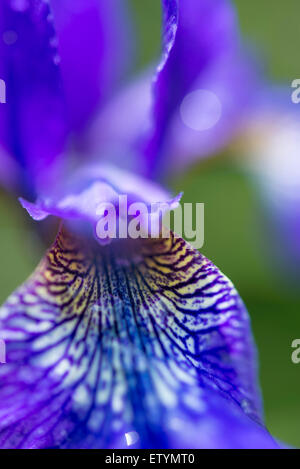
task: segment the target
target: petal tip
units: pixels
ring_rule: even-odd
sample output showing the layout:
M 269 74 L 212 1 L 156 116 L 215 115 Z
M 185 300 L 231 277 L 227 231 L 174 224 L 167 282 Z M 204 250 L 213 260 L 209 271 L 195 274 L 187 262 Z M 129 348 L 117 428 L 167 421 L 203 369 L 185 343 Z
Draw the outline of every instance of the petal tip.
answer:
M 28 201 L 27 200 L 20 197 L 18 200 L 22 206 L 35 221 L 41 221 L 48 217 L 49 214 L 35 204 Z

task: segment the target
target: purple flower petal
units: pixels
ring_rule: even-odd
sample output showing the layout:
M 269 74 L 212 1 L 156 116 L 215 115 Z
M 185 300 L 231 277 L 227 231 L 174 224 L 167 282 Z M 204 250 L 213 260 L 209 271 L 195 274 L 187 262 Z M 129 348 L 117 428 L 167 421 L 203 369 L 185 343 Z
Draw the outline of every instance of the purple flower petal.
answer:
M 119 196 L 126 196 L 126 215 L 129 205 L 138 202 L 143 203 L 146 208 L 152 204 L 161 204 L 165 212 L 177 208 L 181 195 L 172 199 L 169 193 L 156 184 L 130 173 L 111 166 L 97 165 L 98 166 L 85 167 L 77 172 L 69 184 L 63 181 L 60 188 L 58 182 L 57 183 L 54 195 L 40 197 L 34 204 L 20 197 L 20 202 L 35 221 L 44 220 L 48 215 L 53 215 L 69 222 L 73 228 L 85 231 L 92 227 L 96 237 L 96 228 L 100 218 L 99 207 L 106 205 L 111 205 L 116 208 L 116 216 L 123 217 L 119 210 Z M 161 213 L 157 212 L 157 218 Z M 151 211 L 148 216 L 151 217 Z
M 35 189 L 37 193 L 46 185 L 50 187 L 55 183 L 57 175 L 61 170 L 61 166 L 67 164 L 66 149 L 67 139 L 74 135 L 78 141 L 83 131 L 93 116 L 94 112 L 114 88 L 129 57 L 129 41 L 127 35 L 128 30 L 123 0 L 100 1 L 96 0 L 52 0 L 50 4 L 41 0 L 15 1 L 3 0 L 0 9 L 0 78 L 6 82 L 6 104 L 0 104 L 0 155 L 5 152 L 6 157 L 1 166 L 1 180 L 7 180 L 6 185 L 14 185 L 14 180 L 10 182 L 11 157 L 18 162 L 13 180 L 22 175 L 19 184 L 23 186 L 21 192 L 29 194 Z
M 30 279 L 10 297 L 0 311 L 1 338 L 5 340 L 7 351 L 6 364 L 0 367 L 0 448 L 121 448 L 132 444 L 132 448 L 266 448 L 278 446 L 261 424 L 260 397 L 257 389 L 253 345 L 247 312 L 232 285 L 213 264 L 180 239 L 148 240 L 105 247 L 61 232 L 56 241 Z
M 163 8 L 163 36 L 162 55 L 156 71 L 149 69 L 127 86 L 98 113 L 89 136 L 90 148 L 94 153 L 127 169 L 135 168 L 141 174 L 157 177 L 164 173 L 180 169 L 194 158 L 212 153 L 228 143 L 233 134 L 239 130 L 252 100 L 255 78 L 254 67 L 241 51 L 240 40 L 233 8 L 226 0 L 219 0 L 212 2 L 205 0 L 188 0 L 179 3 L 175 0 L 163 0 L 162 4 Z
M 242 56 L 240 49 L 240 43 L 233 6 L 226 0 L 186 0 L 179 3 L 173 0 L 164 0 L 163 4 L 164 12 L 164 40 L 162 60 L 158 67 L 154 91 L 155 99 L 153 132 L 146 149 L 146 156 L 148 160 L 148 173 L 155 174 L 160 170 L 179 169 L 193 158 L 213 152 L 227 142 L 238 125 L 251 99 L 250 93 L 253 73 L 249 64 Z M 184 101 L 185 98 L 190 98 L 190 104 Z
M 169 56 L 175 44 L 176 37 L 178 28 L 179 14 L 179 0 L 161 0 L 162 4 L 163 14 L 163 40 L 162 55 L 160 63 L 158 67 L 158 73 L 163 70 L 164 67 L 169 60 Z
M 6 104 L 0 104 L 0 146 L 9 156 L 15 158 L 23 172 L 21 183 L 27 188 L 38 180 L 43 184 L 49 175 L 49 167 L 60 154 L 63 148 L 66 130 L 59 69 L 57 64 L 58 60 L 58 54 L 52 16 L 48 4 L 43 1 L 19 1 L 2 0 L 0 8 L 0 76 L 5 82 L 6 88 Z M 9 171 L 7 165 L 1 165 L 1 171 L 5 179 L 5 171 Z
M 74 131 L 82 131 L 90 120 L 94 112 L 100 104 L 114 88 L 130 59 L 129 29 L 126 9 L 124 0 L 64 0 L 51 0 L 53 9 L 55 26 L 57 31 L 61 66 L 68 112 L 68 116 L 71 127 Z
M 153 82 L 153 70 L 152 68 L 145 71 L 127 84 L 110 100 L 100 110 L 97 114 L 87 134 L 87 143 L 89 146 L 89 152 L 104 161 L 114 164 L 121 168 L 134 171 L 140 174 L 144 174 L 147 168 L 141 151 L 152 127 L 152 122 L 151 113 L 153 102 L 152 88 Z

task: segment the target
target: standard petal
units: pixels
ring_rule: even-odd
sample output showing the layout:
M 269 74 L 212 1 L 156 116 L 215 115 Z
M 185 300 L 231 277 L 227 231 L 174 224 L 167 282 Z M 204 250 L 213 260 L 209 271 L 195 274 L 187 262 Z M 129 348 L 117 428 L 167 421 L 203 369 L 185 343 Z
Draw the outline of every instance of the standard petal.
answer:
M 131 59 L 130 37 L 126 6 L 126 1 L 122 0 L 64 0 L 51 0 L 54 16 L 54 20 L 59 42 L 58 46 L 61 60 L 61 66 L 68 111 L 69 122 L 73 130 L 82 131 L 91 118 L 94 112 L 113 90 L 123 73 Z
M 144 146 L 152 127 L 152 113 L 153 97 L 152 93 L 153 77 L 153 68 L 150 68 L 124 86 L 117 94 L 102 107 L 91 125 L 86 137 L 89 153 L 97 157 L 101 156 L 101 161 L 108 162 L 116 165 L 121 168 L 134 171 L 139 174 L 143 174 L 147 172 L 147 168 L 140 149 Z
M 36 1 L 30 0 L 22 2 L 2 0 L 0 8 L 0 78 L 5 81 L 6 91 L 6 103 L 0 105 L 0 150 L 16 160 L 22 172 L 22 178 L 18 183 L 23 186 L 24 192 L 29 193 L 32 187 L 38 180 L 43 185 L 50 175 L 50 166 L 60 154 L 63 148 L 66 130 L 64 116 L 64 109 L 58 62 L 58 54 L 52 16 L 47 2 L 40 0 Z M 10 174 L 4 172 L 10 170 L 6 163 L 0 165 L 2 175 L 1 179 L 9 181 Z
M 241 55 L 240 42 L 234 9 L 227 0 L 186 0 L 177 2 L 173 0 L 163 0 L 164 19 L 164 38 L 162 58 L 158 68 L 154 86 L 154 116 L 153 131 L 145 150 L 149 174 L 155 174 L 159 171 L 179 169 L 196 157 L 209 154 L 225 144 L 239 125 L 247 107 L 251 101 L 251 96 L 254 74 L 248 61 Z
M 2 448 L 121 448 L 129 445 L 133 448 L 223 448 L 276 447 L 275 443 L 261 424 L 260 397 L 257 389 L 253 347 L 248 315 L 233 286 L 214 265 L 182 240 L 174 237 L 100 247 L 61 231 L 56 241 L 30 279 L 10 297 L 0 311 L 1 338 L 5 340 L 7 351 L 6 364 L 0 367 L 0 444 Z
M 179 18 L 179 0 L 162 0 L 163 26 L 163 34 L 162 55 L 160 63 L 158 67 L 158 73 L 163 70 L 164 67 L 169 59 L 169 56 L 175 43 L 178 26 Z

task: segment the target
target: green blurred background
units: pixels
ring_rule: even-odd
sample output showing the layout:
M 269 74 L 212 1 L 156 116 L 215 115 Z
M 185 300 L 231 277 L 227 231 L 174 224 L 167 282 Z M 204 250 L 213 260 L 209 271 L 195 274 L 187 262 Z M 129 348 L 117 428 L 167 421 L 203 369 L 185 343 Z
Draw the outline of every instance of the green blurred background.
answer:
M 170 183 L 175 191 L 185 191 L 184 202 L 205 202 L 205 243 L 202 252 L 214 262 L 234 282 L 246 304 L 251 316 L 260 359 L 260 377 L 264 397 L 266 420 L 269 430 L 278 438 L 289 444 L 300 447 L 300 366 L 291 362 L 291 344 L 293 339 L 300 338 L 300 291 L 296 280 L 293 285 L 269 246 L 267 224 L 255 185 L 228 151 L 200 163 Z M 267 72 L 272 79 L 287 83 L 300 76 L 300 70 L 298 58 L 300 4 L 299 0 L 250 0 L 235 0 L 243 34 L 259 51 Z M 40 258 L 43 250 L 38 238 L 33 232 L 16 200 L 0 192 L 0 303 L 4 301 L 10 292 L 30 274 Z M 138 67 L 140 68 L 159 55 L 160 41 L 160 0 L 130 0 L 139 37 L 138 54 Z

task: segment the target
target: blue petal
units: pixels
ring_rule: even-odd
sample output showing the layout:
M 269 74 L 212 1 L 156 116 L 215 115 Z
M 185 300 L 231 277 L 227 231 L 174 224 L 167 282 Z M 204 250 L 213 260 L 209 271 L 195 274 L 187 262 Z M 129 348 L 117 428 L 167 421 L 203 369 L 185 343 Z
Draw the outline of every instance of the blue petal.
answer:
M 107 98 L 124 75 L 127 67 L 131 60 L 130 30 L 127 15 L 127 1 L 121 0 L 63 0 L 51 0 L 53 10 L 55 25 L 59 42 L 59 50 L 61 61 L 61 66 L 65 95 L 67 106 L 68 121 L 72 130 L 78 132 L 83 131 L 91 119 L 95 111 Z
M 1 159 L 0 178 L 9 186 L 18 187 L 18 192 L 28 196 L 45 188 L 55 185 L 57 175 L 67 163 L 66 147 L 71 137 L 80 140 L 82 149 L 82 134 L 92 118 L 95 111 L 115 88 L 120 77 L 124 72 L 130 56 L 130 47 L 125 5 L 123 0 L 100 1 L 96 0 L 53 0 L 49 3 L 42 0 L 27 0 L 23 2 L 3 0 L 0 7 L 0 76 L 6 83 L 6 104 L 0 105 L 0 155 Z
M 174 0 L 162 0 L 164 17 L 163 28 L 163 50 L 154 85 L 154 121 L 152 133 L 147 144 L 145 153 L 148 163 L 148 174 L 155 175 L 161 171 L 179 170 L 194 159 L 214 152 L 227 143 L 234 133 L 238 130 L 246 110 L 250 105 L 256 79 L 255 68 L 241 47 L 239 33 L 234 8 L 228 0 L 186 0 L 178 2 Z M 182 115 L 183 100 L 191 93 L 199 90 L 206 97 L 208 91 L 210 99 L 203 100 L 193 112 L 205 122 L 215 110 L 215 119 L 201 127 L 188 125 Z
M 43 1 L 14 2 L 7 0 L 2 0 L 0 8 L 0 75 L 6 84 L 6 104 L 0 105 L 0 152 L 5 151 L 8 156 L 16 160 L 22 172 L 22 177 L 18 184 L 23 185 L 23 190 L 28 192 L 32 189 L 32 185 L 42 178 L 41 185 L 45 182 L 46 170 L 60 154 L 64 146 L 66 130 L 62 89 L 58 61 L 57 39 L 54 31 L 53 18 L 48 4 Z M 0 170 L 5 174 L 12 168 L 4 162 Z
M 263 426 L 256 377 L 255 356 L 248 315 L 235 289 L 213 264 L 183 241 L 177 238 L 136 241 L 102 247 L 69 234 L 63 231 L 29 280 L 10 297 L 0 311 L 1 338 L 7 343 L 7 364 L 0 367 L 0 444 L 2 448 L 121 448 L 130 445 L 134 448 L 226 448 L 273 447 L 277 446 Z

